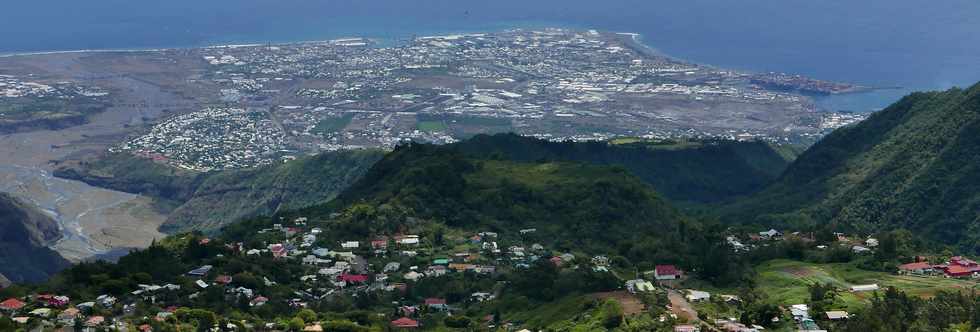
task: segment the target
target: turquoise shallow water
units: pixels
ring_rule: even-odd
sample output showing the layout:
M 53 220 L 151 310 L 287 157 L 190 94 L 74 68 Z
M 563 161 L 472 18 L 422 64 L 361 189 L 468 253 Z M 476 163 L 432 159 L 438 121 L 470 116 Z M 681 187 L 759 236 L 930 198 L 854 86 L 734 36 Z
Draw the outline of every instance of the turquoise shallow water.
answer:
M 5 4 L 0 14 L 0 53 L 89 49 L 117 49 L 201 46 L 214 44 L 316 40 L 350 36 L 364 36 L 395 40 L 415 35 L 550 26 L 640 32 L 647 44 L 675 57 L 718 66 L 753 71 L 776 71 L 803 74 L 817 78 L 880 86 L 900 86 L 904 89 L 818 99 L 819 104 L 834 110 L 868 111 L 880 108 L 912 90 L 927 90 L 969 85 L 980 80 L 980 0 L 921 1 L 917 0 L 781 0 L 632 0 L 610 1 L 576 0 L 503 0 L 487 1 L 411 0 L 184 0 L 154 1 L 109 0 L 90 1 L 38 0 Z

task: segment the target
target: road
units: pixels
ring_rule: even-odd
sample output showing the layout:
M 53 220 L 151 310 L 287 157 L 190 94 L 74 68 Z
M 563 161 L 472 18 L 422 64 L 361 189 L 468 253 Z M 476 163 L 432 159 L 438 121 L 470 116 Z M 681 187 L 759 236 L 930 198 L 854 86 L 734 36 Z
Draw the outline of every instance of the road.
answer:
M 685 298 L 684 295 L 673 289 L 668 289 L 668 297 L 670 301 L 673 313 L 679 317 L 683 317 L 692 323 L 700 322 L 698 313 Z

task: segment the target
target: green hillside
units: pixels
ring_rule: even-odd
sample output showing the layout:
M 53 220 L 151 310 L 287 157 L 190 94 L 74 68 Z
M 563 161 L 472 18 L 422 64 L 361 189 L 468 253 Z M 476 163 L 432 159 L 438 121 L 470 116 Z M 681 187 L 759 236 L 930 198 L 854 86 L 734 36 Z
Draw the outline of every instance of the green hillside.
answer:
M 492 136 L 480 135 L 454 145 L 456 150 L 468 156 L 482 158 L 498 158 L 521 161 L 575 161 L 603 165 L 618 165 L 650 184 L 659 192 L 670 199 L 680 201 L 713 202 L 758 191 L 777 178 L 789 163 L 784 153 L 792 150 L 758 142 L 713 141 L 653 142 L 637 141 L 624 144 L 610 144 L 603 142 L 552 142 L 510 134 L 500 134 Z
M 753 220 L 762 223 L 791 223 L 832 226 L 844 230 L 869 232 L 884 228 L 909 228 L 934 240 L 960 245 L 969 251 L 980 252 L 980 167 L 980 84 L 967 89 L 953 89 L 943 92 L 917 93 L 908 96 L 858 125 L 839 129 L 819 142 L 800 156 L 773 186 L 734 207 L 729 219 Z
M 55 176 L 79 180 L 93 185 L 127 192 L 144 194 L 156 198 L 162 207 L 168 209 L 169 217 L 161 229 L 168 232 L 191 230 L 214 231 L 227 224 L 244 218 L 270 214 L 283 209 L 299 208 L 330 200 L 361 176 L 371 165 L 382 157 L 383 152 L 375 150 L 329 152 L 302 158 L 286 163 L 251 169 L 216 171 L 205 173 L 195 173 L 178 169 L 123 153 L 109 154 L 90 160 L 64 164 L 55 171 Z
M 667 259 L 672 262 L 683 262 L 697 236 L 693 225 L 648 185 L 622 168 L 565 162 L 543 162 L 531 163 L 501 160 L 485 160 L 468 158 L 449 147 L 412 144 L 398 148 L 372 167 L 363 178 L 330 203 L 299 211 L 296 215 L 323 217 L 336 212 L 350 212 L 352 208 L 369 207 L 375 215 L 388 214 L 383 217 L 371 215 L 354 218 L 351 228 L 365 232 L 397 233 L 404 217 L 432 220 L 451 228 L 472 231 L 516 232 L 521 229 L 535 228 L 551 244 L 562 250 L 599 251 L 616 251 L 635 260 Z M 660 253 L 671 257 L 656 257 Z

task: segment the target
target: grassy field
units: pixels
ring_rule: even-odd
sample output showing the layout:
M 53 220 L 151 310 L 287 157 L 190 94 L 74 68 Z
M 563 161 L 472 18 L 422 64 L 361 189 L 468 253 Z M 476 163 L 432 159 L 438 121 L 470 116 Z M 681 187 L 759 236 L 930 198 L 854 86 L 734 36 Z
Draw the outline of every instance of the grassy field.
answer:
M 418 121 L 417 126 L 418 130 L 426 132 L 430 132 L 446 131 L 448 128 L 443 121 Z
M 977 282 L 969 280 L 948 279 L 940 277 L 922 277 L 902 276 L 888 273 L 862 270 L 848 263 L 832 264 L 818 264 L 787 260 L 773 260 L 756 267 L 757 275 L 756 281 L 768 299 L 774 303 L 786 305 L 805 302 L 809 299 L 808 286 L 816 282 L 833 284 L 842 289 L 841 300 L 846 308 L 851 309 L 863 305 L 873 293 L 850 293 L 845 290 L 852 285 L 877 283 L 881 287 L 895 287 L 910 294 L 922 297 L 929 297 L 941 290 L 959 290 L 979 289 Z
M 331 117 L 323 119 L 311 130 L 315 133 L 326 134 L 340 131 L 350 124 L 353 119 L 354 115 L 349 113 L 337 118 Z

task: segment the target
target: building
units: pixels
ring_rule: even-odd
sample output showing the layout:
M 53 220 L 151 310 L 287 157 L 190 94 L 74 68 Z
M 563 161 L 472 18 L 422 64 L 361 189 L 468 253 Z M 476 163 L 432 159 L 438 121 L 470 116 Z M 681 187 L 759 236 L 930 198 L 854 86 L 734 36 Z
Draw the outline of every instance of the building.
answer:
M 656 265 L 655 268 L 654 273 L 656 280 L 675 280 L 681 278 L 681 273 L 675 266 L 671 265 Z
M 194 277 L 201 278 L 207 275 L 213 267 L 213 266 L 209 265 L 205 265 L 193 270 L 192 270 L 187 273 L 188 276 Z
M 841 320 L 848 319 L 849 317 L 849 313 L 845 311 L 827 311 L 825 314 L 829 320 Z
M 641 279 L 636 279 L 634 280 L 630 280 L 626 281 L 625 285 L 627 289 L 630 293 L 645 292 L 654 291 L 654 286 L 651 282 Z
M 688 290 L 688 295 L 685 296 L 685 298 L 692 302 L 697 302 L 706 301 L 710 299 L 710 293 L 702 291 L 694 290 Z
M 674 326 L 674 332 L 700 332 L 700 328 L 694 325 L 684 324 L 686 325 L 678 325 Z
M 850 287 L 850 291 L 853 292 L 865 292 L 876 291 L 880 289 L 880 287 L 876 284 L 870 284 L 866 285 L 854 285 Z
M 898 273 L 906 275 L 924 275 L 933 273 L 935 270 L 933 265 L 927 262 L 916 262 L 900 265 L 898 268 Z
M 955 256 L 950 259 L 944 270 L 946 277 L 955 278 L 976 277 L 980 276 L 980 264 L 974 261 L 961 256 Z
M 26 303 L 15 298 L 10 298 L 0 303 L 0 310 L 5 311 L 13 312 L 22 309 L 26 304 Z
M 403 317 L 398 319 L 391 322 L 391 327 L 399 329 L 415 329 L 420 327 L 419 322 L 406 317 Z
M 441 298 L 428 298 L 424 300 L 424 304 L 429 308 L 439 310 L 444 310 L 448 309 L 448 306 L 446 300 Z

